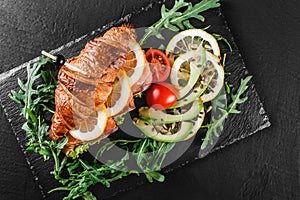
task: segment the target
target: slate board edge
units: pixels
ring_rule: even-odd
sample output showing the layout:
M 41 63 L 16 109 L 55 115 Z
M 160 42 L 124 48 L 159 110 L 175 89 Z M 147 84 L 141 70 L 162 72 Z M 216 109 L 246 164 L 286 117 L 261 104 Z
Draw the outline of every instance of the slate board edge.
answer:
M 257 129 L 245 137 L 236 138 L 224 145 L 222 145 L 217 148 L 213 148 L 211 152 L 210 153 L 214 152 L 234 143 L 243 139 L 254 134 L 259 131 L 269 127 L 271 126 L 271 122 L 270 122 L 266 112 L 260 99 L 257 91 L 256 88 L 254 88 L 255 94 L 256 95 L 260 105 L 261 105 L 261 107 L 260 114 L 264 116 L 265 118 L 266 123 L 263 125 L 262 125 Z M 243 59 L 239 49 L 236 43 L 230 28 L 229 27 L 226 19 L 225 18 L 224 14 L 220 8 L 219 11 L 219 16 L 223 19 L 225 27 L 229 33 L 231 37 L 230 39 L 235 47 L 239 53 L 238 55 L 244 67 L 245 66 L 246 68 L 246 65 Z M 251 78 L 250 83 L 254 84 L 252 79 Z
M 125 21 L 133 15 L 141 12 L 146 11 L 151 8 L 154 3 L 162 3 L 160 2 L 151 2 L 151 3 L 137 11 L 128 14 L 122 18 L 113 21 L 97 29 L 91 33 L 86 34 L 79 38 L 69 42 L 68 43 L 57 48 L 49 52 L 54 54 L 63 48 L 71 45 L 74 43 L 78 42 L 89 35 L 93 35 L 94 32 L 109 28 L 116 24 L 121 23 L 119 22 Z M 7 77 L 11 76 L 16 72 L 24 68 L 28 65 L 38 61 L 39 57 L 37 57 L 25 63 L 24 63 L 19 66 L 1 74 L 0 79 L 1 84 Z M 25 157 L 26 161 L 30 168 L 32 172 L 35 181 L 39 188 L 44 199 L 46 199 L 46 196 L 43 190 L 43 187 L 39 184 L 38 177 L 35 172 L 31 167 L 32 167 L 31 163 L 26 155 L 28 153 L 22 144 L 21 149 Z M 245 136 L 247 137 L 261 130 L 270 126 L 271 125 L 265 111 L 262 106 L 262 113 L 266 118 L 266 123 L 258 128 L 258 129 Z M 221 149 L 245 138 L 243 136 L 238 138 L 234 138 L 230 141 L 224 145 L 212 149 L 211 153 Z M 225 24 L 225 28 L 227 29 L 231 36 L 231 40 L 233 45 L 238 49 L 237 45 L 234 41 L 234 38 L 228 26 L 223 14 L 219 8 L 219 16 L 222 17 Z M 177 166 L 172 169 L 164 172 L 168 173 L 173 171 L 186 165 L 196 160 L 191 161 L 187 162 Z M 111 196 L 114 196 L 121 192 L 132 190 L 135 187 L 117 191 Z M 0 100 L 1 105 L 4 110 L 6 118 L 9 119 L 9 117 L 7 114 L 6 109 L 3 104 L 1 98 Z M 10 122 L 10 125 L 16 137 L 17 138 L 19 131 L 14 129 L 14 128 Z M 260 105 L 263 106 L 259 98 L 258 98 Z M 256 94 L 254 95 L 258 96 L 258 94 L 254 88 Z M 144 184 L 140 182 L 137 186 Z M 239 57 L 242 58 L 239 50 Z M 244 66 L 245 66 L 243 59 L 241 59 Z
M 27 163 L 32 174 L 37 187 L 38 187 L 42 195 L 43 199 L 45 199 L 45 195 L 43 191 L 43 187 L 38 183 L 38 177 L 35 171 L 33 166 L 30 161 L 27 155 L 28 152 L 27 152 L 25 147 L 22 145 L 20 140 L 19 139 L 19 134 L 18 134 L 20 130 L 15 130 L 15 129 L 12 123 L 10 123 L 10 122 L 7 110 L 4 105 L 2 101 L 2 98 L 0 98 L 0 102 L 1 106 L 4 111 L 6 119 L 7 119 L 14 134 L 16 139 L 19 144 L 21 150 L 24 155 L 26 163 Z M 16 71 L 22 68 L 23 65 L 19 66 L 21 67 L 17 67 L 17 70 L 13 70 L 11 71 Z M 2 83 L 4 79 L 0 79 L 0 84 Z M 34 58 L 33 60 L 35 60 Z

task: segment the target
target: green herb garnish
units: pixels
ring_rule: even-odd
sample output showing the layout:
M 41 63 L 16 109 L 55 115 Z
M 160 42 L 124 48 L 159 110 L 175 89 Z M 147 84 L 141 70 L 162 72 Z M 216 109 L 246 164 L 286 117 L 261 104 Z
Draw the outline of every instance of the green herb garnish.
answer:
M 213 33 L 212 35 L 217 39 L 215 40 L 222 41 L 226 44 L 230 51 L 231 53 L 232 51 L 232 47 L 228 40 L 221 35 L 219 34 Z
M 212 8 L 216 8 L 220 6 L 219 0 L 204 0 L 194 5 L 190 2 L 186 2 L 183 0 L 177 0 L 174 5 L 171 9 L 166 8 L 165 5 L 162 5 L 161 10 L 161 18 L 155 23 L 149 27 L 145 30 L 145 34 L 139 42 L 142 46 L 150 36 L 154 36 L 159 39 L 165 39 L 161 33 L 162 29 L 168 29 L 173 31 L 177 31 L 182 30 L 194 28 L 192 24 L 188 21 L 193 18 L 203 22 L 206 19 L 200 13 Z M 184 11 L 181 10 L 184 9 Z
M 115 117 L 114 116 L 114 121 L 115 121 L 117 125 L 122 125 L 123 124 L 125 119 L 124 115 L 119 115 Z
M 133 154 L 136 159 L 137 164 L 139 167 L 145 174 L 149 182 L 153 182 L 153 179 L 157 181 L 162 182 L 164 181 L 164 176 L 160 173 L 158 172 L 162 169 L 162 164 L 167 154 L 168 153 L 172 150 L 176 143 L 172 143 L 160 142 L 149 138 L 145 138 L 139 142 L 134 144 L 134 147 Z
M 24 105 L 20 109 L 21 113 L 26 120 L 22 127 L 23 130 L 26 131 L 28 137 L 27 150 L 29 150 L 37 152 L 43 156 L 45 160 L 49 159 L 51 155 L 56 154 L 53 150 L 55 148 L 62 149 L 63 143 L 67 143 L 64 139 L 61 142 L 53 141 L 49 138 L 48 133 L 49 126 L 43 117 L 43 113 L 47 111 L 53 113 L 53 112 L 49 106 L 54 105 L 54 94 L 57 83 L 57 77 L 58 68 L 53 67 L 47 70 L 44 69 L 49 68 L 50 59 L 41 57 L 39 62 L 32 65 L 34 66 L 27 65 L 27 76 L 28 78 L 26 82 L 22 82 L 19 78 L 18 83 L 20 87 L 19 92 L 12 91 L 9 95 L 12 100 L 21 105 Z M 36 82 L 42 78 L 42 83 L 35 87 Z
M 245 102 L 248 98 L 247 96 L 243 97 L 242 96 L 247 89 L 248 87 L 248 83 L 252 77 L 253 76 L 249 76 L 244 79 L 241 79 L 241 81 L 240 85 L 235 94 L 231 91 L 230 95 L 232 102 L 226 107 L 228 108 L 224 108 L 224 103 L 217 103 L 213 104 L 213 109 L 219 109 L 221 113 L 218 117 L 219 118 L 212 117 L 211 123 L 207 126 L 205 126 L 209 129 L 207 130 L 206 135 L 201 146 L 201 149 L 205 149 L 208 144 L 212 144 L 213 142 L 213 134 L 217 137 L 219 137 L 219 131 L 222 131 L 224 127 L 223 128 L 223 124 L 228 116 L 231 114 L 238 114 L 241 112 L 236 108 L 238 104 L 241 104 Z M 222 94 L 221 99 L 225 98 Z M 218 102 L 220 101 L 215 101 Z

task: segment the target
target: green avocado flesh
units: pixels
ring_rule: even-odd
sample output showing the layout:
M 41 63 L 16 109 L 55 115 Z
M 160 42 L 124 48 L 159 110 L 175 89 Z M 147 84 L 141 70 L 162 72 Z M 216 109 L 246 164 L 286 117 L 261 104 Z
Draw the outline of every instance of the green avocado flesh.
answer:
M 178 142 L 184 140 L 189 135 L 192 130 L 193 126 L 193 122 L 191 122 L 185 121 L 181 122 L 181 126 L 179 130 L 175 133 L 174 134 L 170 134 L 170 132 L 166 134 L 163 134 L 156 129 L 153 124 L 150 123 L 145 121 L 138 118 L 134 118 L 134 123 L 146 136 L 158 141 L 167 142 Z
M 192 103 L 191 107 L 187 111 L 182 114 L 169 114 L 164 112 L 160 110 L 156 110 L 153 108 L 145 107 L 141 107 L 139 110 L 139 114 L 140 118 L 144 120 L 153 124 L 170 124 L 176 122 L 185 121 L 193 119 L 199 114 L 203 107 L 203 105 L 202 101 L 198 100 L 197 100 Z
M 203 108 L 201 113 L 199 115 L 194 123 L 192 130 L 191 130 L 189 135 L 185 138 L 184 137 L 184 141 L 189 139 L 196 135 L 199 129 L 200 129 L 205 117 L 205 115 L 204 108 Z

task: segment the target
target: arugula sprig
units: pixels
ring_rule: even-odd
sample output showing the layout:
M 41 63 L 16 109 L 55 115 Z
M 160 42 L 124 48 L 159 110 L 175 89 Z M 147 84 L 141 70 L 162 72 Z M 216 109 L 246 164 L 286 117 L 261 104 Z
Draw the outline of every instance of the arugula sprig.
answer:
M 150 138 L 140 138 L 142 139 L 131 140 L 127 140 L 121 139 L 117 140 L 113 140 L 107 143 L 101 148 L 99 150 L 96 156 L 97 159 L 100 156 L 105 152 L 109 150 L 116 145 L 123 146 L 126 150 L 129 143 L 133 144 L 132 150 L 132 155 L 141 171 L 145 174 L 149 182 L 153 182 L 153 179 L 163 183 L 165 177 L 159 172 L 162 168 L 163 162 L 168 153 L 172 150 L 175 145 L 175 143 L 160 142 Z M 138 171 L 135 170 L 130 172 L 138 174 Z
M 160 182 L 163 182 L 165 178 L 164 175 L 159 172 L 162 168 L 162 165 L 165 158 L 168 153 L 172 150 L 175 145 L 175 143 L 171 143 L 161 142 L 154 140 L 150 138 L 145 138 L 139 142 L 134 144 L 133 155 L 135 157 L 137 164 L 139 167 L 144 173 L 149 182 L 153 182 L 153 179 Z
M 126 154 L 119 160 L 111 160 L 105 165 L 98 162 L 93 162 L 93 165 L 87 161 L 82 160 L 81 158 L 75 159 L 68 163 L 66 157 L 62 160 L 58 173 L 52 172 L 56 176 L 55 178 L 64 186 L 55 188 L 48 192 L 49 193 L 56 191 L 69 191 L 68 196 L 64 197 L 64 200 L 74 199 L 79 197 L 83 197 L 85 199 L 96 199 L 96 197 L 87 189 L 91 186 L 100 183 L 107 187 L 110 187 L 110 183 L 130 174 L 134 172 L 128 170 L 125 163 L 130 157 L 127 151 Z M 67 168 L 68 173 L 67 179 L 60 176 L 63 168 Z M 117 170 L 122 169 L 124 170 Z
M 65 139 L 59 142 L 44 139 L 48 137 L 48 131 L 49 127 L 42 115 L 43 112 L 48 111 L 53 112 L 49 106 L 54 103 L 54 94 L 56 86 L 57 80 L 56 76 L 58 72 L 58 68 L 56 68 L 49 63 L 51 63 L 50 59 L 41 56 L 40 60 L 32 65 L 28 65 L 26 69 L 27 71 L 27 80 L 24 82 L 18 79 L 18 83 L 21 89 L 17 92 L 12 90 L 9 95 L 10 99 L 23 106 L 19 108 L 21 113 L 26 120 L 22 127 L 22 129 L 26 131 L 28 139 L 27 146 L 27 150 L 29 150 L 37 152 L 44 157 L 45 160 L 49 159 L 53 153 L 52 149 L 56 146 L 60 149 L 61 144 L 66 143 Z M 53 69 L 46 71 L 44 67 L 50 64 Z M 42 78 L 40 85 L 36 86 L 37 82 Z
M 168 29 L 174 31 L 184 30 L 187 29 L 194 28 L 192 24 L 188 21 L 193 18 L 203 22 L 205 20 L 204 16 L 200 14 L 200 13 L 212 8 L 216 8 L 220 6 L 219 0 L 204 0 L 194 5 L 190 2 L 186 2 L 183 0 L 176 0 L 174 6 L 170 9 L 166 8 L 165 5 L 162 5 L 161 10 L 161 18 L 155 23 L 151 26 L 146 29 L 144 35 L 139 42 L 142 46 L 146 41 L 149 37 L 154 36 L 159 39 L 164 39 L 164 36 L 160 33 L 164 29 Z M 184 9 L 184 11 L 180 10 Z
M 161 182 L 164 181 L 164 176 L 159 172 L 161 169 L 162 163 L 167 153 L 174 147 L 174 143 L 162 143 L 149 138 L 142 138 L 144 139 L 130 140 L 126 140 L 122 139 L 109 141 L 100 148 L 92 164 L 77 157 L 70 162 L 68 162 L 66 157 L 62 160 L 58 167 L 59 171 L 51 171 L 55 178 L 64 186 L 52 189 L 49 193 L 56 191 L 69 191 L 68 197 L 63 198 L 66 200 L 81 197 L 85 199 L 92 199 L 96 197 L 88 190 L 89 187 L 98 183 L 101 183 L 107 187 L 110 187 L 110 183 L 131 174 L 139 174 L 138 170 L 129 170 L 126 165 L 126 161 L 131 157 L 128 150 L 120 160 L 109 160 L 104 164 L 99 163 L 96 159 L 116 145 L 120 145 L 127 149 L 127 144 L 132 143 L 133 145 L 132 150 L 133 156 L 136 160 L 137 164 L 145 174 L 150 183 L 154 179 Z M 66 178 L 61 177 L 61 172 L 65 167 L 68 172 L 68 177 Z
M 213 103 L 213 108 L 214 110 L 219 109 L 221 113 L 218 117 L 218 118 L 213 117 L 212 115 L 211 123 L 204 127 L 208 128 L 206 135 L 201 146 L 201 149 L 205 149 L 208 144 L 212 144 L 213 142 L 213 135 L 214 135 L 219 138 L 219 132 L 223 130 L 223 124 L 230 114 L 239 114 L 241 111 L 237 109 L 237 105 L 243 103 L 248 100 L 248 96 L 241 97 L 244 94 L 248 87 L 248 82 L 251 80 L 252 76 L 248 76 L 244 79 L 241 79 L 241 82 L 239 87 L 236 92 L 237 93 L 232 93 L 234 92 L 230 91 L 231 103 L 225 109 L 223 103 L 220 103 L 221 101 L 216 100 L 214 105 Z M 221 95 L 219 98 L 224 99 L 224 95 Z

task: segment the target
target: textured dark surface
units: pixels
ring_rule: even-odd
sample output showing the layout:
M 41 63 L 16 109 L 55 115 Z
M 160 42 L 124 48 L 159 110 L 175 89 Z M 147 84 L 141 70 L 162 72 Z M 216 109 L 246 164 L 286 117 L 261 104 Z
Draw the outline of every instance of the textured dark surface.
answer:
M 297 87 L 299 83 L 299 72 L 297 65 L 299 61 L 299 33 L 299 17 L 297 11 L 296 1 L 274 1 L 270 3 L 259 3 L 260 1 L 243 2 L 235 1 L 224 1 L 223 10 L 245 60 L 247 67 L 254 76 L 254 81 L 272 122 L 272 127 L 225 149 L 217 152 L 204 159 L 193 163 L 167 176 L 167 181 L 163 184 L 148 184 L 137 189 L 123 194 L 113 199 L 151 199 L 155 198 L 160 199 L 168 197 L 175 199 L 184 197 L 189 199 L 299 199 L 299 139 L 296 134 L 299 129 L 299 92 Z M 132 2 L 136 2 L 136 8 L 146 5 L 148 1 L 126 1 L 127 5 L 112 0 L 114 10 L 107 11 L 100 3 L 76 3 L 69 1 L 63 5 L 47 3 L 41 5 L 30 3 L 1 1 L 0 56 L 3 60 L 1 71 L 6 71 L 22 63 L 35 57 L 39 54 L 40 49 L 50 50 L 91 31 L 114 19 L 118 19 L 124 9 L 124 13 L 131 12 Z M 3 173 L 0 180 L 1 199 L 40 199 L 39 194 L 33 183 L 33 179 L 8 123 L 3 116 L 2 111 L 1 129 L 1 161 L 0 168 Z M 99 22 L 93 16 L 107 15 Z M 105 3 L 106 7 L 110 7 L 109 3 Z

